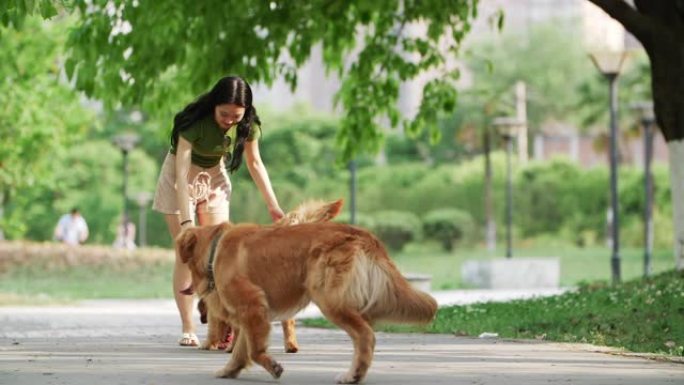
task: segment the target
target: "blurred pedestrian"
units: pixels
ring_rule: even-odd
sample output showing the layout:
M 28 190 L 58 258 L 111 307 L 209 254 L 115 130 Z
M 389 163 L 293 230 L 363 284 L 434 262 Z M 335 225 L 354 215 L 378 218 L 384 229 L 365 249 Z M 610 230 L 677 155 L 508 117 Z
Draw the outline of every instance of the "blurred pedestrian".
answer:
M 85 220 L 81 214 L 79 209 L 75 207 L 68 214 L 64 214 L 59 220 L 54 231 L 54 239 L 63 243 L 71 245 L 79 245 L 85 242 L 89 236 L 89 232 L 87 224 Z
M 135 243 L 136 229 L 136 225 L 125 216 L 121 221 L 117 227 L 117 234 L 112 247 L 119 248 L 124 248 L 129 250 L 133 250 L 137 247 Z

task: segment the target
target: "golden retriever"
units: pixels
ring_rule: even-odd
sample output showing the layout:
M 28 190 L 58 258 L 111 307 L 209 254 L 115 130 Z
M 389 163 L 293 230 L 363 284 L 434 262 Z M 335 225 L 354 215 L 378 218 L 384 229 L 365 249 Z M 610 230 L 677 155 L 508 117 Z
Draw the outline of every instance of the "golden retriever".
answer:
M 397 269 L 381 242 L 368 231 L 357 227 L 338 223 L 324 222 L 287 226 L 224 223 L 219 225 L 190 228 L 183 231 L 176 240 L 178 254 L 183 262 L 188 264 L 192 274 L 192 290 L 205 300 L 210 315 L 238 326 L 239 332 L 231 358 L 224 368 L 215 373 L 219 377 L 234 378 L 253 361 L 264 367 L 274 378 L 279 378 L 284 370 L 267 352 L 271 320 L 287 320 L 313 301 L 327 319 L 347 332 L 353 341 L 354 355 L 350 369 L 336 378 L 338 383 L 358 383 L 364 378 L 371 364 L 375 345 L 375 338 L 372 326 L 378 320 L 403 323 L 426 323 L 432 321 L 437 309 L 437 303 L 431 296 L 413 288 Z
M 231 325 L 225 320 L 220 319 L 216 317 L 209 317 L 208 313 L 208 309 L 203 298 L 200 298 L 197 305 L 200 316 L 200 320 L 202 324 L 208 324 L 208 334 L 207 339 L 200 344 L 199 348 L 203 350 L 216 350 L 220 348 L 224 348 L 227 353 L 232 352 L 234 344 L 239 333 L 239 329 Z M 344 201 L 340 199 L 332 202 L 326 202 L 318 200 L 311 200 L 301 204 L 275 223 L 276 226 L 281 226 L 294 225 L 300 223 L 313 223 L 331 220 L 338 215 L 341 210 Z M 295 323 L 294 319 L 282 320 L 282 325 L 284 337 L 284 348 L 286 353 L 295 353 L 299 350 L 295 332 Z M 221 347 L 231 331 L 233 332 L 233 337 L 231 342 L 227 346 Z M 187 294 L 192 295 L 191 292 L 183 291 Z

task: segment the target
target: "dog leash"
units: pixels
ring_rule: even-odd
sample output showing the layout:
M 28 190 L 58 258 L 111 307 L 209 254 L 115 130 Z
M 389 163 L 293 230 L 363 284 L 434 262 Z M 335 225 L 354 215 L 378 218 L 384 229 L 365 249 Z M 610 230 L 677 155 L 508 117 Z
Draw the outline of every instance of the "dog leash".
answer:
M 220 233 L 213 237 L 209 254 L 207 270 L 208 287 L 205 292 L 208 292 L 214 290 L 215 284 L 213 266 L 216 250 L 220 236 Z

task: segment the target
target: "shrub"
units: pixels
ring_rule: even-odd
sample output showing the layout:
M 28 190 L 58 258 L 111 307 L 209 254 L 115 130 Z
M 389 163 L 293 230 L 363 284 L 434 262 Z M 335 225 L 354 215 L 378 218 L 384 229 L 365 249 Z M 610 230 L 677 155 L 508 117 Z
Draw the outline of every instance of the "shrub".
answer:
M 430 168 L 424 164 L 402 164 L 404 165 L 367 167 L 358 171 L 358 209 L 365 212 L 385 210 L 411 211 L 417 213 L 419 209 L 413 206 L 409 196 L 415 188 L 423 183 L 423 178 L 429 174 Z M 427 201 L 422 197 L 421 201 Z
M 423 219 L 423 231 L 426 238 L 434 239 L 440 242 L 444 250 L 449 251 L 453 250 L 455 243 L 463 239 L 465 235 L 473 229 L 473 220 L 469 213 L 461 210 L 446 208 L 448 209 L 435 210 L 428 212 Z
M 371 229 L 386 245 L 390 250 L 397 251 L 401 251 L 406 243 L 420 239 L 421 222 L 416 215 L 409 212 L 399 211 L 381 211 L 373 214 L 373 223 Z
M 355 226 L 357 226 L 368 229 L 372 229 L 374 224 L 373 218 L 366 214 L 357 212 L 355 216 Z M 338 215 L 334 220 L 335 222 L 348 223 L 349 225 L 351 217 L 350 213 L 348 211 Z

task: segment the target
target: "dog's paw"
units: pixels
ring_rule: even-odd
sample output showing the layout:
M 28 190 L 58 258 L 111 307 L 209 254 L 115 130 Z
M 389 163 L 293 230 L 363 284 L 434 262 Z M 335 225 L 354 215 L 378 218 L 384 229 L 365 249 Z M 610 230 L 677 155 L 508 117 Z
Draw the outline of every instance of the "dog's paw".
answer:
M 297 344 L 296 343 L 286 342 L 285 345 L 285 352 L 288 353 L 297 353 L 299 349 Z
M 215 372 L 215 377 L 220 378 L 237 378 L 242 368 L 236 369 L 223 368 Z
M 357 376 L 351 375 L 348 373 L 342 373 L 338 375 L 337 375 L 335 379 L 337 384 L 357 384 L 360 382 L 360 378 Z
M 217 344 L 212 342 L 208 340 L 205 340 L 199 345 L 198 349 L 203 350 L 217 350 Z
M 273 377 L 276 379 L 280 378 L 284 370 L 282 366 L 278 363 L 274 361 L 272 365 L 272 370 L 270 371 Z

